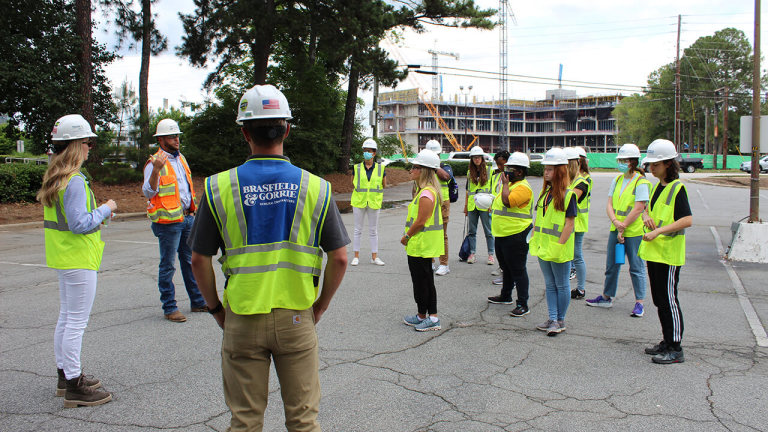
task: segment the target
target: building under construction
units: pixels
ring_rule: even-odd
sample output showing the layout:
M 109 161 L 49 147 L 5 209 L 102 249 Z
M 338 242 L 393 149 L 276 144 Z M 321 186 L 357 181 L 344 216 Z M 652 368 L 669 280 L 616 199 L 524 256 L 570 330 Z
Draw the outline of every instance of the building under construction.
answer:
M 546 99 L 537 101 L 509 100 L 506 107 L 500 101 L 486 102 L 469 101 L 462 104 L 457 97 L 455 101 L 430 100 L 447 129 L 454 135 L 459 146 L 466 150 L 473 142 L 489 153 L 503 150 L 541 153 L 552 147 L 582 146 L 592 152 L 617 152 L 615 138 L 618 132 L 612 112 L 623 95 L 577 97 L 574 90 L 555 89 L 547 91 Z M 379 117 L 378 129 L 381 136 L 399 134 L 406 146 L 414 153 L 423 148 L 428 140 L 434 139 L 442 143 L 444 152 L 455 151 L 439 124 L 440 120 L 434 115 L 420 96 L 418 89 L 380 93 L 378 105 Z M 500 149 L 500 120 L 506 116 L 507 147 Z

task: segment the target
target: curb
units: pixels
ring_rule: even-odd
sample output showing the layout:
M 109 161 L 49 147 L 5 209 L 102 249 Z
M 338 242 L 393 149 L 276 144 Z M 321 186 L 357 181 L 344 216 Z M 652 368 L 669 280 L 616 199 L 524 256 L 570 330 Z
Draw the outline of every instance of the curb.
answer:
M 44 225 L 42 220 L 37 221 L 13 224 L 0 224 L 0 229 L 28 228 L 40 228 Z M 146 212 L 135 212 L 133 213 L 118 213 L 113 217 L 112 221 L 131 220 L 146 217 Z

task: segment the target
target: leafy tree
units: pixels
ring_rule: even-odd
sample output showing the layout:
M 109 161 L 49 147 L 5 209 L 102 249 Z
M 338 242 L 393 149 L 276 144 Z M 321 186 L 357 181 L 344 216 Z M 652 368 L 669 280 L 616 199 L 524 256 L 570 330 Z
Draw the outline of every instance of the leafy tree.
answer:
M 376 138 L 378 145 L 378 149 L 377 153 L 383 157 L 388 157 L 392 156 L 396 154 L 401 154 L 403 150 L 402 150 L 400 142 L 397 136 L 391 135 L 387 135 Z
M 8 136 L 17 139 L 19 127 L 22 123 L 29 139 L 28 146 L 29 151 L 40 154 L 45 152 L 50 132 L 55 120 L 63 115 L 81 112 L 83 105 L 80 64 L 81 41 L 74 31 L 76 18 L 74 4 L 65 0 L 41 0 L 34 2 L 19 0 L 6 0 L 3 13 L 0 17 L 0 57 L 0 111 L 9 115 L 11 125 Z M 93 101 L 96 124 L 104 127 L 115 120 L 116 109 L 111 96 L 111 90 L 103 68 L 116 58 L 101 45 L 93 42 L 91 54 Z

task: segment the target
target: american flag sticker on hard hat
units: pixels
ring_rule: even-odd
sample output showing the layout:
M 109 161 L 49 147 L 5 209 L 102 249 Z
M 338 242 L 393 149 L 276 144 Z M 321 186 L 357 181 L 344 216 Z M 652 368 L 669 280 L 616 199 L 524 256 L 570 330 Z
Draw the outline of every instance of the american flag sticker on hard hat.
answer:
M 263 99 L 262 101 L 262 105 L 263 109 L 278 109 L 280 108 L 279 101 L 278 99 Z

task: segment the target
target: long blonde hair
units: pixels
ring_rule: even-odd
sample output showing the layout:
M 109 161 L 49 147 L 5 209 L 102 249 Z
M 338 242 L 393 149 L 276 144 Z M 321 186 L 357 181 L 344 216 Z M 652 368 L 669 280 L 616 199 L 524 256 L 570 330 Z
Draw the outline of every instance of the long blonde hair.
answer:
M 571 183 L 578 177 L 581 172 L 580 160 L 576 159 L 572 159 L 568 161 L 568 171 L 570 182 Z
M 68 141 L 66 148 L 60 153 L 52 156 L 47 169 L 43 178 L 42 186 L 36 197 L 45 207 L 52 207 L 58 198 L 58 192 L 66 187 L 69 177 L 74 173 L 78 172 L 82 164 L 87 159 L 87 151 L 83 150 L 82 139 L 77 139 Z
M 441 186 L 438 179 L 436 175 L 436 170 L 432 168 L 421 166 L 419 177 L 415 181 L 416 186 L 420 190 L 428 186 L 432 188 L 437 194 L 436 198 L 436 202 L 439 206 L 443 199 L 441 193 Z

